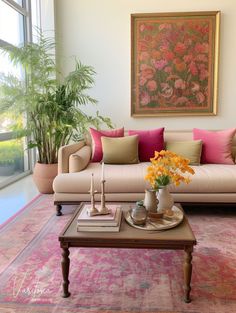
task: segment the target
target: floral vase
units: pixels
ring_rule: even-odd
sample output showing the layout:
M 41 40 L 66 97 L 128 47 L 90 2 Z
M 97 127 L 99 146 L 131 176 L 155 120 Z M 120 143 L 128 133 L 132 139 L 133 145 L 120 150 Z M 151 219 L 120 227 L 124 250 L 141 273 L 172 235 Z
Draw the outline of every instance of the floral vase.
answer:
M 144 205 L 147 211 L 150 212 L 157 212 L 157 208 L 158 202 L 156 195 L 156 190 L 150 189 L 146 189 L 145 192 Z
M 160 188 L 157 194 L 157 197 L 159 201 L 157 210 L 159 214 L 160 213 L 164 213 L 162 212 L 169 210 L 173 207 L 174 201 L 172 196 L 169 191 L 168 186 L 169 185 L 165 186 L 160 187 Z

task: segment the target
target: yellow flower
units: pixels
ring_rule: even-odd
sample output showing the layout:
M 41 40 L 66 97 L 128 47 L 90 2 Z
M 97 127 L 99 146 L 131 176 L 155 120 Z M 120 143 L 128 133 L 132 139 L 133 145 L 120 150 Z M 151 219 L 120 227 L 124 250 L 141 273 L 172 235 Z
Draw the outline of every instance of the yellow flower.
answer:
M 190 177 L 185 175 L 188 173 L 192 175 L 196 172 L 189 166 L 189 160 L 168 150 L 162 150 L 159 152 L 155 151 L 153 159 L 150 157 L 151 165 L 147 167 L 147 174 L 144 179 L 147 180 L 154 189 L 157 189 L 158 187 L 167 185 L 170 183 L 174 183 L 177 187 L 182 182 L 188 184 L 190 181 Z

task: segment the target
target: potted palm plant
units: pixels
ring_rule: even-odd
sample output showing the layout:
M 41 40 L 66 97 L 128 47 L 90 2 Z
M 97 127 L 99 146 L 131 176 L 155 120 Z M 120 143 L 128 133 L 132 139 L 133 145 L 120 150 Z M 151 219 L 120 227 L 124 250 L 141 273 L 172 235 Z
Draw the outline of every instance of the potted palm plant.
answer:
M 26 135 L 30 138 L 28 148 L 37 148 L 38 161 L 34 171 L 34 177 L 39 176 L 35 171 L 39 172 L 41 177 L 44 171 L 47 177 L 42 178 L 41 182 L 38 186 L 39 191 L 43 193 L 52 193 L 52 182 L 57 173 L 58 150 L 60 146 L 67 145 L 70 141 L 83 139 L 85 132 L 89 124 L 98 128 L 100 124 L 105 123 L 108 127 L 112 127 L 110 119 L 102 116 L 97 111 L 95 115 L 91 116 L 85 113 L 83 109 L 86 105 L 96 104 L 96 100 L 88 95 L 85 91 L 93 85 L 95 70 L 90 66 L 83 65 L 79 60 L 75 59 L 75 69 L 65 77 L 62 76 L 55 60 L 55 56 L 52 52 L 56 47 L 55 41 L 51 38 L 46 38 L 40 31 L 37 43 L 29 43 L 20 47 L 6 47 L 2 48 L 2 52 L 8 55 L 13 64 L 22 67 L 25 71 L 25 79 L 10 75 L 0 74 L 0 113 L 9 112 L 14 112 L 15 117 L 22 116 L 22 120 L 21 127 L 14 127 L 18 136 Z M 52 175 L 48 168 L 52 168 Z

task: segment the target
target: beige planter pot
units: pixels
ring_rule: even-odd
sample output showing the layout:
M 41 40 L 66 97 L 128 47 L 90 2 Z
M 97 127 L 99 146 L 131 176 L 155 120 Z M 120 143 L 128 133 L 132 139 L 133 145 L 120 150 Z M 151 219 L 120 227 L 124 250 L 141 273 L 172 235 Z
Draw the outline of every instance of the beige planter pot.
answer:
M 58 172 L 58 164 L 46 164 L 36 163 L 33 174 L 33 179 L 40 193 L 47 194 L 55 193 L 54 192 L 52 186 L 53 181 L 56 176 Z

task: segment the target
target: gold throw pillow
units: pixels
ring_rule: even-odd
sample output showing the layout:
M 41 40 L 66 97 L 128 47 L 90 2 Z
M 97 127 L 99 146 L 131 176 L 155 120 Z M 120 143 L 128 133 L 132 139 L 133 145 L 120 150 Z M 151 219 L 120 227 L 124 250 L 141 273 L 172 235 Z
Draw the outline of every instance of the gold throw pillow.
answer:
M 139 162 L 138 153 L 138 135 L 133 135 L 135 136 L 129 136 L 116 138 L 106 137 L 102 136 L 101 138 L 103 154 L 103 162 L 109 164 L 134 164 Z
M 180 155 L 190 160 L 190 165 L 200 165 L 201 156 L 202 146 L 202 141 L 200 140 L 191 140 L 189 141 L 172 141 L 166 142 L 166 150 L 168 150 Z

